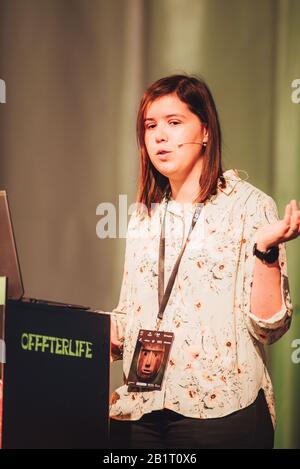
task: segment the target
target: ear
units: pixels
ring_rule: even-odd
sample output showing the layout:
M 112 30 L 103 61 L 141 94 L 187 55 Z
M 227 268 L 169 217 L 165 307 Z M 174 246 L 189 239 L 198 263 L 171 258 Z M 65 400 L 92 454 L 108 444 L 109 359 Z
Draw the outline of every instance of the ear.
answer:
M 209 138 L 209 132 L 206 126 L 204 126 L 203 129 L 203 143 L 207 143 Z

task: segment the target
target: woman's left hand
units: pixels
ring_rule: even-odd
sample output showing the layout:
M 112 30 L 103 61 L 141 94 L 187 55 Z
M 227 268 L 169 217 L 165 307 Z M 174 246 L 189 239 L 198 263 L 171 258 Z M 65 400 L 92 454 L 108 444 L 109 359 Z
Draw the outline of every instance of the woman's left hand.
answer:
M 265 251 L 273 246 L 277 246 L 278 244 L 286 242 L 296 238 L 300 235 L 300 211 L 298 208 L 298 202 L 295 200 L 291 200 L 286 206 L 285 211 L 284 218 L 275 222 L 275 223 L 265 225 L 257 229 L 256 235 L 257 247 L 260 250 Z

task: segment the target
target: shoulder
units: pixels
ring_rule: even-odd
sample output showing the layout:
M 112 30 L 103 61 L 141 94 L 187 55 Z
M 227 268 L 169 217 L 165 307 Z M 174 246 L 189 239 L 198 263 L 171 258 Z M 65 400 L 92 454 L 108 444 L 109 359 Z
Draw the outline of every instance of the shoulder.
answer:
M 258 207 L 262 206 L 274 208 L 276 204 L 273 198 L 269 195 L 240 176 L 237 170 L 233 169 L 224 172 L 224 177 L 226 181 L 226 188 L 220 190 L 226 195 L 233 201 L 240 200 L 243 206 L 259 208 Z

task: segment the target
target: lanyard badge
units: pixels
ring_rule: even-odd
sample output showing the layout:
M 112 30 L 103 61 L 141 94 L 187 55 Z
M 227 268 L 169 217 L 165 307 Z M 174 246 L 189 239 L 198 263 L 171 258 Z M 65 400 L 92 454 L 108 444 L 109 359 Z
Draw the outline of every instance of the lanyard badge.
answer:
M 174 333 L 165 331 L 140 329 L 133 356 L 127 381 L 128 387 L 128 391 L 141 391 L 160 390 L 165 372 L 171 347 L 174 339 Z M 166 204 L 161 233 L 159 255 L 158 296 L 159 310 L 157 316 L 157 330 L 163 318 L 164 311 L 170 296 L 178 270 L 181 259 L 186 246 L 189 241 L 191 233 L 202 210 L 203 204 L 198 204 L 195 210 L 189 232 L 186 240 L 177 259 L 170 276 L 165 292 L 164 291 L 164 267 L 165 245 L 165 220 L 167 205 Z
M 161 388 L 164 375 L 174 337 L 173 332 L 168 332 L 152 330 L 140 330 L 139 333 L 127 381 L 129 391 L 137 390 L 142 391 L 160 390 Z

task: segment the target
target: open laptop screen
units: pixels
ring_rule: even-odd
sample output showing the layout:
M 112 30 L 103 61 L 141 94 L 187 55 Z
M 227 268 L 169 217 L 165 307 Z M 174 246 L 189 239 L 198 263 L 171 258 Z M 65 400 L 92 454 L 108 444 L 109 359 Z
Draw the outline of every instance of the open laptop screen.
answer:
M 7 276 L 7 294 L 8 298 L 17 300 L 23 297 L 24 292 L 18 258 L 14 236 L 6 191 L 0 191 L 0 276 Z

